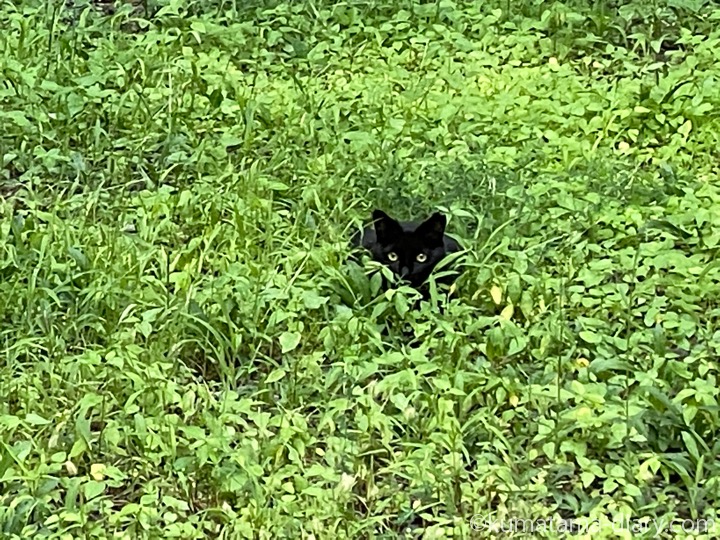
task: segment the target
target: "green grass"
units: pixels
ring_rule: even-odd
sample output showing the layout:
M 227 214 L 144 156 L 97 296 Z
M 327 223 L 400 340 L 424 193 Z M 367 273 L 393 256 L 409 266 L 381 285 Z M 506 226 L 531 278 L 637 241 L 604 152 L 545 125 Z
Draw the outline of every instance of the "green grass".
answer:
M 6 2 L 0 6 L 0 524 L 0 538 L 495 538 L 477 522 L 571 518 L 601 527 L 578 538 L 615 538 L 611 521 L 646 519 L 650 530 L 625 536 L 683 538 L 682 524 L 710 524 L 693 538 L 718 537 L 720 498 L 718 358 L 720 354 L 720 192 L 717 166 L 720 126 L 720 10 L 711 2 L 400 1 L 316 2 L 150 2 L 103 11 L 82 2 Z M 348 239 L 376 205 L 401 218 L 422 217 L 439 208 L 450 217 L 449 229 L 467 248 L 455 264 L 462 272 L 451 292 L 434 286 L 431 300 L 412 310 L 417 294 L 406 286 L 382 292 L 377 267 L 348 264 Z M 556 530 L 526 537 L 558 538 Z

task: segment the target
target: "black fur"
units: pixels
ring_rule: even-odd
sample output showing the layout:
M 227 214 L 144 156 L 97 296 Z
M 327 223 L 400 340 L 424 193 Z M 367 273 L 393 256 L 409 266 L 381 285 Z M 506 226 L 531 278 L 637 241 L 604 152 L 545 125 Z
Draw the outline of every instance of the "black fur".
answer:
M 361 246 L 369 250 L 375 260 L 387 266 L 397 275 L 409 282 L 413 287 L 418 288 L 425 282 L 437 264 L 448 254 L 462 249 L 457 242 L 445 234 L 446 219 L 443 214 L 436 212 L 423 222 L 398 222 L 380 210 L 373 210 L 373 220 L 374 226 L 368 227 L 354 236 L 352 242 L 354 246 Z

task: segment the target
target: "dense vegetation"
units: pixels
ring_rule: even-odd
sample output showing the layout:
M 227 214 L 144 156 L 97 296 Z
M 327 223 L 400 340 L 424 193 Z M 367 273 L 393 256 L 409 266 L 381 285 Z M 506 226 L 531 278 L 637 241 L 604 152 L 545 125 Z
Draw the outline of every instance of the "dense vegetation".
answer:
M 1 538 L 289 538 L 496 537 L 483 520 L 564 518 L 602 526 L 580 538 L 616 537 L 610 522 L 646 519 L 647 532 L 624 530 L 624 537 L 680 538 L 693 522 L 698 538 L 718 537 L 720 498 L 718 357 L 720 353 L 720 193 L 717 162 L 720 143 L 720 6 L 701 0 L 593 2 L 423 0 L 176 2 L 8 2 L 0 4 L 0 518 Z M 376 205 L 402 218 L 423 217 L 436 208 L 450 216 L 449 229 L 467 249 L 454 264 L 462 273 L 451 290 L 433 285 L 431 300 L 412 310 L 417 294 L 406 286 L 381 291 L 377 265 L 348 263 L 348 239 Z M 556 530 L 528 536 L 558 538 Z

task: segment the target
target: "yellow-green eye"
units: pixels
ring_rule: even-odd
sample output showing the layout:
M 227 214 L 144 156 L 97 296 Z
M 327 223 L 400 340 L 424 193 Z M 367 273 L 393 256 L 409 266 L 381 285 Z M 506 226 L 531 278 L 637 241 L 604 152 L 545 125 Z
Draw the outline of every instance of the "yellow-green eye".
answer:
M 427 255 L 423 253 L 419 253 L 416 257 L 416 261 L 420 263 L 422 263 L 426 262 L 427 258 Z
M 398 259 L 398 255 L 394 252 L 389 252 L 387 255 L 388 260 L 392 262 L 396 262 Z

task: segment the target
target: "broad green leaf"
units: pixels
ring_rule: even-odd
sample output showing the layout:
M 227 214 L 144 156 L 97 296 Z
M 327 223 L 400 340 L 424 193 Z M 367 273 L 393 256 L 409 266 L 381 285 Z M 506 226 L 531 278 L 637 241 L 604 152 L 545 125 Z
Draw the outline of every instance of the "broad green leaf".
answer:
M 299 345 L 301 339 L 301 335 L 296 332 L 284 332 L 280 335 L 279 340 L 281 347 L 281 352 L 284 354 L 293 350 Z
M 287 373 L 285 369 L 279 368 L 272 371 L 268 376 L 265 381 L 266 384 L 270 384 L 278 381 L 285 377 Z
M 25 417 L 25 421 L 32 425 L 45 425 L 51 422 L 50 421 L 34 413 L 30 413 Z
M 592 344 L 596 344 L 601 342 L 602 340 L 601 336 L 594 332 L 584 330 L 579 332 L 579 336 L 586 342 Z
M 87 500 L 90 500 L 98 496 L 104 492 L 106 486 L 105 482 L 100 482 L 93 480 L 89 480 L 83 487 L 83 492 Z

